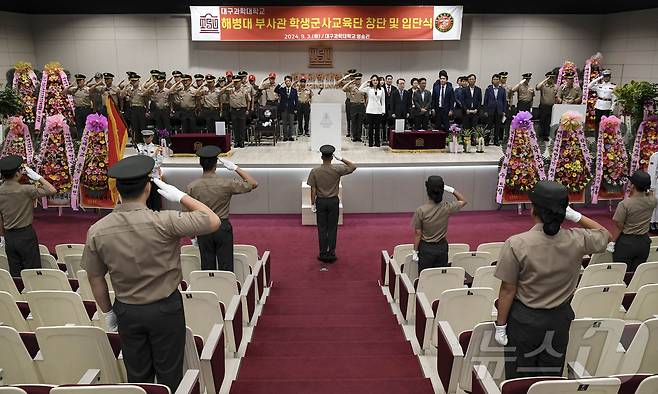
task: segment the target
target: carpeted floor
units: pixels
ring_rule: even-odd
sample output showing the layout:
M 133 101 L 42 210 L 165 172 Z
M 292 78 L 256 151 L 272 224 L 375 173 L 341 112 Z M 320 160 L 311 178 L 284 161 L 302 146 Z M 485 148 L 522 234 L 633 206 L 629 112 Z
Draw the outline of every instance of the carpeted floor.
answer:
M 380 261 L 379 254 L 382 249 L 392 250 L 395 245 L 412 242 L 411 214 L 353 214 L 345 216 L 345 224 L 339 228 L 337 255 L 340 259 L 322 272 L 317 259 L 317 236 L 315 227 L 302 227 L 300 215 L 239 215 L 231 218 L 236 242 L 256 245 L 260 251 L 270 250 L 272 277 L 274 284 L 236 380 L 231 388 L 231 393 L 418 393 L 433 392 L 429 380 L 423 378 L 421 369 L 377 285 Z M 448 241 L 469 243 L 474 250 L 482 242 L 504 241 L 510 235 L 529 229 L 533 224 L 528 211 L 520 216 L 513 210 L 459 213 L 450 220 Z M 54 251 L 54 245 L 61 242 L 83 243 L 87 229 L 99 216 L 93 213 L 66 212 L 59 218 L 54 211 L 36 211 L 35 225 L 40 241 Z M 580 211 L 609 227 L 612 223 L 607 208 L 591 208 Z

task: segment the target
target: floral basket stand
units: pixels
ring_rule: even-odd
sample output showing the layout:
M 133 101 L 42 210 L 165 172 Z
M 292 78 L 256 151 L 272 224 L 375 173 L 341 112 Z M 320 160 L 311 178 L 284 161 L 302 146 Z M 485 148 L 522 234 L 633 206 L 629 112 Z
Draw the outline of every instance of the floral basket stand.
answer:
M 9 131 L 4 141 L 2 150 L 0 153 L 0 158 L 12 155 L 22 156 L 25 165 L 32 167 L 34 158 L 34 151 L 30 132 L 28 126 L 23 121 L 23 117 L 9 117 Z M 21 167 L 20 171 L 22 175 L 20 181 L 22 183 L 28 183 L 30 182 L 25 173 L 24 167 Z
M 621 120 L 615 116 L 603 116 L 600 123 L 597 144 L 597 153 L 596 168 L 593 183 L 591 189 L 592 204 L 596 204 L 599 201 L 608 201 L 609 210 L 612 211 L 612 200 L 620 200 L 624 198 L 625 175 L 627 175 L 628 161 L 628 157 L 624 143 L 620 131 Z
M 648 171 L 651 156 L 658 151 L 658 115 L 652 114 L 647 114 L 637 131 L 632 153 L 630 169 L 629 173 L 631 174 L 638 170 Z M 626 188 L 625 193 L 629 192 L 628 188 Z
M 70 124 L 74 123 L 73 112 L 73 100 L 71 96 L 65 93 L 69 83 L 67 76 L 60 64 L 56 62 L 52 62 L 45 65 L 43 70 L 35 117 L 35 130 L 41 130 L 45 118 L 58 114 L 63 116 L 66 123 Z
M 595 106 L 597 99 L 597 94 L 595 90 L 589 90 L 589 83 L 599 77 L 601 69 L 602 59 L 601 53 L 597 53 L 589 58 L 586 62 L 583 72 L 583 77 L 582 96 L 586 104 L 586 111 L 585 128 L 592 131 L 595 127 Z
M 23 108 L 21 114 L 23 121 L 28 124 L 33 124 L 35 121 L 35 113 L 37 102 L 37 86 L 38 82 L 37 77 L 30 63 L 23 62 L 19 62 L 14 65 L 14 73 L 12 83 L 12 89 L 18 93 L 23 104 Z

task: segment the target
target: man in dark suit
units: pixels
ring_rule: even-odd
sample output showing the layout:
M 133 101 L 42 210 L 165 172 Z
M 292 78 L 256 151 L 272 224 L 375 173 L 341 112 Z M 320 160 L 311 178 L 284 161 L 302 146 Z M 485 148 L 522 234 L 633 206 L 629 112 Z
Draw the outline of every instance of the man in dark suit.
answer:
M 466 83 L 466 76 L 460 76 L 457 80 L 457 87 L 453 89 L 454 104 L 453 113 L 453 118 L 455 123 L 462 124 L 464 111 L 463 104 L 463 90 Z
M 463 129 L 471 129 L 477 126 L 479 121 L 479 111 L 482 104 L 482 90 L 477 86 L 475 86 L 476 80 L 475 74 L 471 74 L 467 77 L 468 85 L 462 89 L 463 107 L 464 110 L 462 126 Z
M 284 80 L 285 86 L 277 85 L 275 91 L 279 96 L 279 112 L 281 117 L 283 128 L 283 141 L 294 141 L 293 134 L 294 115 L 297 111 L 298 103 L 298 94 L 296 89 L 292 87 L 292 76 L 285 76 Z
M 432 102 L 432 95 L 426 88 L 427 83 L 426 78 L 419 78 L 419 89 L 415 91 L 412 97 L 414 112 L 414 122 L 416 130 L 427 130 L 429 127 L 429 121 Z
M 495 73 L 492 77 L 492 84 L 486 88 L 484 96 L 484 106 L 488 116 L 488 124 L 487 128 L 491 131 L 487 143 L 488 145 L 491 140 L 493 134 L 493 141 L 494 145 L 499 146 L 503 137 L 502 122 L 502 118 L 506 111 L 507 103 L 506 91 L 500 84 L 500 75 Z
M 454 92 L 452 86 L 448 80 L 448 76 L 444 69 L 440 71 L 438 81 L 434 83 L 432 94 L 432 108 L 435 113 L 435 126 L 438 130 L 447 131 L 449 130 L 449 117 L 452 116 L 452 110 L 454 106 Z
M 395 88 L 392 84 L 393 80 L 393 76 L 389 74 L 385 78 L 384 88 L 385 96 L 385 119 L 384 123 L 383 136 L 382 140 L 387 142 L 388 138 L 388 133 L 390 129 L 394 128 L 394 121 L 392 117 L 392 95 Z
M 405 79 L 399 78 L 397 81 L 397 87 L 392 90 L 391 105 L 391 116 L 393 121 L 393 125 L 395 124 L 395 120 L 400 119 L 407 120 L 411 106 L 411 95 L 409 91 L 405 89 Z

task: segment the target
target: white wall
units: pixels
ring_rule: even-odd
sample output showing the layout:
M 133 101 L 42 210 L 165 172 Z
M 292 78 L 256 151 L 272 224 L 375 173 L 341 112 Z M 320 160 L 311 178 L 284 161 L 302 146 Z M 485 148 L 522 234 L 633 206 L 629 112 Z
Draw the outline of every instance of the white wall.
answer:
M 625 83 L 631 80 L 645 80 L 658 83 L 658 9 L 621 13 L 604 16 L 604 24 L 606 28 L 602 30 L 601 43 L 601 50 L 604 56 L 604 63 L 612 69 L 618 77 L 617 82 Z
M 6 80 L 5 77 L 6 72 L 18 61 L 26 61 L 34 64 L 36 60 L 34 48 L 34 41 L 29 21 L 29 16 L 19 14 L 0 12 L 0 84 L 4 84 Z

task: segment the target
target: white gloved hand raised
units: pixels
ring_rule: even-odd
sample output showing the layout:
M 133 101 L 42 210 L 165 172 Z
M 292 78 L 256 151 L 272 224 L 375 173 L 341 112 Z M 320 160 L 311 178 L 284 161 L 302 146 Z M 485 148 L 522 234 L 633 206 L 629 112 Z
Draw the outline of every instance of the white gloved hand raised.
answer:
M 29 167 L 25 166 L 26 173 L 29 178 L 34 181 L 38 181 L 43 177 L 37 173 Z
M 419 261 L 418 253 L 415 249 L 413 252 L 412 259 L 412 261 L 417 262 Z
M 333 155 L 334 159 L 339 160 L 337 161 L 341 161 L 343 160 L 341 155 L 338 153 L 334 153 Z
M 606 248 L 607 251 L 611 253 L 614 253 L 615 249 L 615 242 L 609 242 Z
M 454 194 L 455 188 L 447 185 L 444 185 L 444 191 L 452 194 L 453 192 Z
M 317 211 L 316 205 L 314 204 L 312 204 L 311 209 L 313 213 L 316 213 Z
M 574 210 L 569 206 L 566 209 L 565 219 L 569 220 L 575 223 L 581 222 L 580 221 L 582 217 L 582 214 Z
M 157 192 L 170 202 L 179 202 L 186 194 L 174 186 L 168 184 L 159 179 L 153 179 L 153 181 L 158 187 Z
M 114 311 L 112 310 L 111 310 L 105 314 L 105 328 L 106 332 L 117 332 L 118 330 L 118 320 L 116 315 Z
M 238 167 L 237 165 L 230 161 L 225 159 L 219 158 L 218 158 L 219 160 L 225 168 L 231 171 L 235 171 Z
M 507 324 L 503 325 L 500 326 L 496 324 L 495 329 L 495 334 L 494 338 L 497 343 L 503 346 L 506 346 L 508 342 L 508 337 L 506 331 Z

